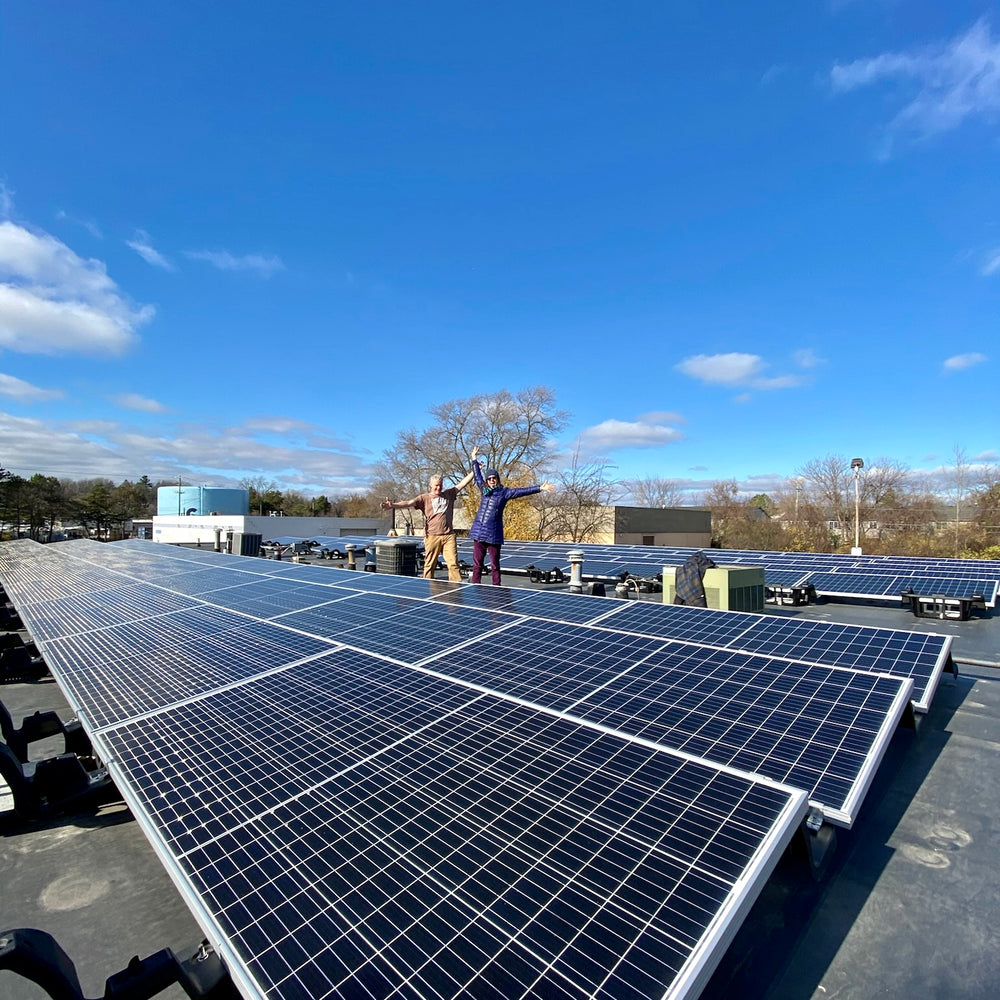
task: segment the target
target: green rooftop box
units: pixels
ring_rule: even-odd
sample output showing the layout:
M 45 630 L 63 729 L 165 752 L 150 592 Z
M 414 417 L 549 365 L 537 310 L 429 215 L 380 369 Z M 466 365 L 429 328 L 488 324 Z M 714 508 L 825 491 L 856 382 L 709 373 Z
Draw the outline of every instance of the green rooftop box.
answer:
M 765 606 L 764 583 L 764 568 L 760 566 L 747 567 L 733 566 L 716 566 L 705 571 L 703 578 L 707 607 L 714 609 L 739 611 L 762 612 Z M 663 571 L 663 603 L 674 604 L 676 566 L 664 566 Z

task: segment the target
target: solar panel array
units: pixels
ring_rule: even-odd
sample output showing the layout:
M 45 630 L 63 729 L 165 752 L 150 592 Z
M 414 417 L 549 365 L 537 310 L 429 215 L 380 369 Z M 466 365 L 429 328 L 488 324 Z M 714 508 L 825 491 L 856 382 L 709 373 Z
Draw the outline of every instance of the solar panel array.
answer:
M 83 541 L 50 546 L 0 544 L 0 575 L 70 700 L 82 716 L 147 830 L 250 997 L 329 996 L 350 989 L 378 996 L 682 996 L 699 988 L 811 801 L 832 821 L 850 825 L 916 682 L 929 698 L 947 648 L 901 649 L 890 630 L 778 634 L 779 654 L 740 615 L 734 627 L 683 616 L 688 609 L 335 570 L 135 542 L 106 545 Z M 837 663 L 866 651 L 867 672 Z
M 479 600 L 486 606 L 556 620 L 590 623 L 614 611 L 615 619 L 604 623 L 618 630 L 626 629 L 656 636 L 680 639 L 723 648 L 767 653 L 806 662 L 885 672 L 914 679 L 913 708 L 920 713 L 928 711 L 943 670 L 954 669 L 950 655 L 951 636 L 793 619 L 776 620 L 751 614 L 629 601 L 593 614 L 593 606 L 575 601 L 571 595 L 494 587 L 480 592 L 484 596 L 471 598 L 466 588 L 464 601 Z M 507 558 L 507 546 L 531 548 L 543 543 L 508 543 L 504 548 L 503 567 L 553 565 L 528 554 Z M 623 559 L 635 546 L 599 546 L 621 552 Z M 360 536 L 340 541 L 361 545 L 374 543 Z M 769 571 L 769 576 L 786 572 L 801 577 L 800 571 Z M 401 593 L 410 585 L 400 583 Z M 546 601 L 553 611 L 545 612 Z M 574 546 L 556 546 L 566 550 Z M 417 587 L 414 594 L 424 593 Z
M 873 599 L 897 601 L 907 589 L 920 596 L 943 596 L 983 601 L 985 607 L 995 607 L 1000 590 L 1000 560 L 978 560 L 924 557 L 781 552 L 761 550 L 711 549 L 708 555 L 719 566 L 762 566 L 767 587 L 812 586 L 818 596 Z M 503 548 L 503 572 L 526 573 L 532 570 L 570 572 L 569 552 L 576 548 L 584 553 L 583 576 L 589 580 L 614 580 L 626 571 L 634 577 L 652 577 L 662 572 L 664 565 L 680 565 L 699 549 L 670 546 L 614 545 L 609 544 L 507 541 Z M 363 550 L 383 539 L 365 536 L 314 539 L 319 547 L 345 552 L 348 542 Z M 472 562 L 472 543 L 467 539 L 459 539 L 459 555 L 467 564 Z M 288 537 L 285 542 L 310 540 Z
M 985 607 L 995 607 L 1000 585 L 1000 560 L 933 559 L 921 557 L 865 556 L 724 549 L 710 549 L 708 555 L 719 566 L 763 566 L 766 586 L 813 586 L 818 595 L 832 597 L 857 597 L 897 600 L 908 587 L 918 594 L 968 598 L 982 597 Z M 680 565 L 699 549 L 668 546 L 614 545 L 515 541 L 505 543 L 502 564 L 505 571 L 521 572 L 532 566 L 543 571 L 557 567 L 568 574 L 570 567 L 568 552 L 575 548 L 584 552 L 583 576 L 590 579 L 614 579 L 627 570 L 632 576 L 655 576 L 666 565 Z M 461 542 L 460 551 L 466 560 L 471 561 L 471 542 Z

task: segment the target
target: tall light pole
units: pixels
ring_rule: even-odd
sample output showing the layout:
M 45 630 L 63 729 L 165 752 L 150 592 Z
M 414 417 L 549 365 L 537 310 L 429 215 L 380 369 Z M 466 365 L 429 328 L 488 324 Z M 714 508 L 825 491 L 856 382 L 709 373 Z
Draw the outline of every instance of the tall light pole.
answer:
M 860 458 L 853 458 L 851 461 L 851 468 L 854 472 L 855 486 L 855 536 L 854 547 L 851 554 L 860 556 L 861 552 L 859 530 L 859 482 L 861 470 L 864 466 L 864 461 Z

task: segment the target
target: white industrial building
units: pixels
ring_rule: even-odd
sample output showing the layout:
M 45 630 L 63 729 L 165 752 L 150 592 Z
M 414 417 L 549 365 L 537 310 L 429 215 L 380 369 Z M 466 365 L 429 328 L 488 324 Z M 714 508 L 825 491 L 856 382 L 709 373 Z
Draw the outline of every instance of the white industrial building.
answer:
M 181 544 L 199 544 L 213 548 L 219 541 L 224 548 L 229 534 L 260 535 L 263 543 L 282 537 L 353 536 L 386 535 L 392 524 L 388 517 L 371 518 L 254 516 L 249 513 L 249 490 L 179 485 L 159 488 L 157 492 L 157 514 L 150 522 L 135 524 L 136 535 L 158 542 Z
M 260 536 L 263 543 L 282 537 L 295 537 L 310 538 L 320 536 L 344 537 L 349 536 L 386 535 L 392 523 L 386 518 L 310 517 L 282 517 L 217 514 L 202 515 L 193 514 L 188 516 L 156 516 L 152 519 L 151 538 L 155 542 L 194 544 L 213 547 L 218 536 L 224 546 L 229 532 Z

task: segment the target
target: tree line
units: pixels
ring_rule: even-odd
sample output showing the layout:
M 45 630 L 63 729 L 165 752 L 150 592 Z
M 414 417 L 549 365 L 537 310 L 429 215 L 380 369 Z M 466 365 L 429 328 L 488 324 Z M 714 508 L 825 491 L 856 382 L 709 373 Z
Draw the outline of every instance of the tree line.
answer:
M 619 503 L 645 507 L 697 506 L 712 512 L 712 545 L 729 548 L 827 552 L 850 550 L 857 530 L 864 551 L 873 553 L 1000 558 L 1000 466 L 971 462 L 957 446 L 947 473 L 932 481 L 891 458 L 877 457 L 855 470 L 846 456 L 834 455 L 811 459 L 769 494 L 745 495 L 734 480 L 721 480 L 698 492 L 676 479 L 656 475 L 619 481 L 609 460 L 584 456 L 580 451 L 561 455 L 553 444 L 569 419 L 550 389 L 538 385 L 513 393 L 506 390 L 443 402 L 429 411 L 432 421 L 425 429 L 404 428 L 374 467 L 370 489 L 363 493 L 309 496 L 262 476 L 243 479 L 239 485 L 248 490 L 251 515 L 381 517 L 381 500 L 407 498 L 425 491 L 430 476 L 440 474 L 453 483 L 466 474 L 474 445 L 508 485 L 519 486 L 550 480 L 557 490 L 527 498 L 508 508 L 505 528 L 508 539 L 593 541 L 604 528 L 606 507 Z M 78 523 L 97 537 L 120 537 L 130 520 L 155 514 L 157 487 L 177 485 L 172 481 L 151 482 L 147 475 L 116 485 L 108 479 L 68 480 L 38 475 L 25 479 L 0 469 L 0 535 L 25 532 L 40 540 L 51 540 L 57 523 Z M 396 511 L 399 529 L 413 528 L 412 511 Z M 461 497 L 471 518 L 479 499 L 471 489 Z

